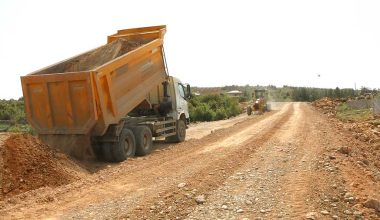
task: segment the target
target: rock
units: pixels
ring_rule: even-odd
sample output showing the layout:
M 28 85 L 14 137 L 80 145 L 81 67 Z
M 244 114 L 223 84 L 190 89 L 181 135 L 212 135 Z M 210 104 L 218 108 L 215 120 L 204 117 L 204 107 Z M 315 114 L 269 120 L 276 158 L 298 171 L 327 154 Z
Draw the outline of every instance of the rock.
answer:
M 340 218 L 336 215 L 333 215 L 332 218 L 334 219 L 338 219 Z
M 222 205 L 221 208 L 225 210 L 228 209 L 227 205 Z
M 178 188 L 182 188 L 186 186 L 186 183 L 179 183 L 178 186 Z
M 347 192 L 344 194 L 344 198 L 354 197 L 354 195 L 352 193 L 348 192 Z
M 336 159 L 336 156 L 332 155 L 329 155 L 329 159 L 333 160 Z
M 355 198 L 353 197 L 348 197 L 350 198 L 346 198 L 345 201 L 347 201 L 351 203 L 355 201 Z
M 332 167 L 329 167 L 328 170 L 330 172 L 334 172 L 336 170 Z
M 362 162 L 366 165 L 368 166 L 369 165 L 369 161 L 367 159 L 363 159 Z
M 353 181 L 350 185 L 353 187 L 357 188 L 359 185 L 358 183 L 354 182 Z
M 330 214 L 329 213 L 327 210 L 323 210 L 322 212 L 321 210 L 321 214 L 326 215 Z
M 343 146 L 339 148 L 338 151 L 339 152 L 343 154 L 346 154 L 347 155 L 351 153 L 351 148 L 350 148 L 347 146 Z
M 154 205 L 150 207 L 151 210 L 155 210 L 156 208 Z
M 206 202 L 205 196 L 203 194 L 195 197 L 195 202 L 196 200 L 197 204 L 202 204 Z
M 354 211 L 353 214 L 355 216 L 361 216 L 363 213 L 359 211 Z
M 184 195 L 188 198 L 192 198 L 192 195 L 188 193 L 187 193 Z
M 245 203 L 247 205 L 252 205 L 253 204 L 250 200 L 246 200 Z
M 260 212 L 261 213 L 266 213 L 266 210 L 265 209 L 261 209 Z
M 306 215 L 306 219 L 312 220 L 316 220 L 318 218 L 318 214 L 315 212 L 308 212 Z
M 345 209 L 344 214 L 348 215 L 352 215 L 352 212 L 348 210 L 346 210 Z
M 363 205 L 364 207 L 373 209 L 378 212 L 380 212 L 380 202 L 377 200 L 373 199 L 369 199 L 363 203 Z
M 243 209 L 239 209 L 235 212 L 239 213 L 243 213 L 245 211 Z

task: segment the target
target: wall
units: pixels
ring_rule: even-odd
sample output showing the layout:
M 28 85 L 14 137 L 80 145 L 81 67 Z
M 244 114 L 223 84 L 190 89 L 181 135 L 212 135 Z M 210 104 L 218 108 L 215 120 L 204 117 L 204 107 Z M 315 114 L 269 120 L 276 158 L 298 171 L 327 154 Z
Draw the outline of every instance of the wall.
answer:
M 365 109 L 372 108 L 373 104 L 373 101 L 371 100 L 363 99 L 359 99 L 361 100 L 351 100 L 347 102 L 348 106 L 349 106 L 354 109 Z

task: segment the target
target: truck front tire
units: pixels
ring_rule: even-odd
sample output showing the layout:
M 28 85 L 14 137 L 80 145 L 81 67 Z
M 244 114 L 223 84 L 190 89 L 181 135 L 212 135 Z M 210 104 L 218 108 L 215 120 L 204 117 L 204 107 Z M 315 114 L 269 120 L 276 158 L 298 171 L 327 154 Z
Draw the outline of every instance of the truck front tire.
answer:
M 151 152 L 153 143 L 152 142 L 152 133 L 150 129 L 146 126 L 137 126 L 132 129 L 135 136 L 136 142 L 136 155 L 139 156 L 144 156 L 150 153 Z
M 176 127 L 176 134 L 173 136 L 166 137 L 166 142 L 173 142 L 177 143 L 182 142 L 185 140 L 186 134 L 186 124 L 184 120 L 180 119 L 181 120 L 177 120 Z

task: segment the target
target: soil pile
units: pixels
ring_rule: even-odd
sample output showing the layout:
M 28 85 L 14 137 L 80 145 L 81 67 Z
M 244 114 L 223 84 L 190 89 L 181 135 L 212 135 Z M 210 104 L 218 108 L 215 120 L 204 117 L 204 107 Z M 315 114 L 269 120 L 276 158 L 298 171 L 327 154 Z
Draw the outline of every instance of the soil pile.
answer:
M 102 65 L 135 49 L 149 42 L 149 40 L 132 40 L 118 39 L 110 43 L 105 45 L 94 50 L 90 51 L 68 60 L 43 70 L 34 74 L 47 74 L 56 73 L 73 72 L 88 71 L 93 70 Z
M 0 148 L 0 199 L 43 187 L 54 187 L 66 184 L 79 179 L 85 176 L 87 172 L 72 161 L 64 154 L 54 151 L 48 146 L 40 142 L 38 138 L 27 134 L 12 134 L 5 140 L 3 145 Z
M 325 97 L 312 103 L 311 104 L 323 112 L 323 113 L 328 115 L 336 124 L 337 128 L 345 130 L 350 132 L 353 138 L 365 143 L 367 145 L 358 145 L 354 147 L 350 147 L 350 151 L 358 152 L 351 155 L 351 157 L 355 155 L 357 160 L 362 162 L 367 165 L 371 163 L 375 166 L 377 170 L 380 170 L 380 121 L 374 116 L 368 118 L 367 120 L 363 121 L 340 120 L 339 118 L 335 117 L 337 112 L 337 106 L 347 101 L 348 100 L 342 99 L 333 99 Z
M 336 107 L 340 104 L 347 101 L 347 99 L 334 99 L 326 97 L 322 98 L 313 102 L 312 105 L 317 108 L 321 110 L 326 114 L 330 116 L 335 115 L 336 113 Z

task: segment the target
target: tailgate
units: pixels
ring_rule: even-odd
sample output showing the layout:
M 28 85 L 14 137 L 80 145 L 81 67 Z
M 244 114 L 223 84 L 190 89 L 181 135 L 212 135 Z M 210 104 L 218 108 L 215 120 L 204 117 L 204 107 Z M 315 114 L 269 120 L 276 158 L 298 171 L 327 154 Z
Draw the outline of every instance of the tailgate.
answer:
M 92 82 L 91 72 L 80 72 L 74 73 L 39 75 L 29 75 L 21 77 L 22 86 L 25 103 L 25 109 L 29 123 L 35 128 L 38 134 L 88 134 L 91 129 L 94 125 L 97 119 Z

